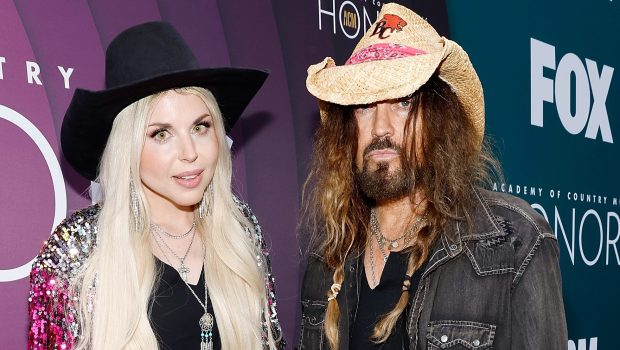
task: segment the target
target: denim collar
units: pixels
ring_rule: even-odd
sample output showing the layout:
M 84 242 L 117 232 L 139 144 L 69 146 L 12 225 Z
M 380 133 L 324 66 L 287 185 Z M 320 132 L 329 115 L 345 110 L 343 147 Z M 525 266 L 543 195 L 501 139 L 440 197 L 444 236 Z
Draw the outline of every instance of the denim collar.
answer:
M 424 273 L 424 277 L 445 261 L 460 254 L 463 250 L 463 245 L 468 241 L 486 238 L 503 234 L 503 232 L 497 224 L 485 199 L 478 188 L 472 187 L 475 199 L 471 212 L 471 217 L 473 221 L 473 229 L 469 233 L 465 221 L 453 219 L 449 220 L 443 232 L 432 248 L 426 270 Z

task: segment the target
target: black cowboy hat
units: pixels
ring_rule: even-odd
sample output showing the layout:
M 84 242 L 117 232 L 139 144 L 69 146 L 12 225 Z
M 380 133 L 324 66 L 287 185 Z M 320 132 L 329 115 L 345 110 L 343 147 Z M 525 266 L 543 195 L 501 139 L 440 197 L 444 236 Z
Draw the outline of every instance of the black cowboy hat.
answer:
M 269 72 L 253 69 L 225 67 L 221 68 L 200 68 L 191 50 L 181 36 L 170 24 L 163 22 L 150 22 L 132 27 L 122 32 L 111 42 L 106 51 L 105 73 L 106 89 L 99 91 L 93 91 L 77 88 L 65 115 L 61 131 L 61 145 L 65 158 L 81 175 L 91 180 L 96 180 L 99 163 L 116 116 L 122 109 L 141 98 L 169 89 L 190 86 L 202 87 L 211 91 L 215 97 L 221 110 L 227 133 L 231 129 L 241 114 L 267 78 Z

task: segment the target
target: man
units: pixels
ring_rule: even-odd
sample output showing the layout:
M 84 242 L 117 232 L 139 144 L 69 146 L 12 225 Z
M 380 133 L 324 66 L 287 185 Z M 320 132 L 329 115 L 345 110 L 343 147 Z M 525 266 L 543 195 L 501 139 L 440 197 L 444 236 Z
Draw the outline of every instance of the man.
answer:
M 567 333 L 561 289 L 558 245 L 547 223 L 525 202 L 515 197 L 483 190 L 479 186 L 488 181 L 497 163 L 484 145 L 484 102 L 481 84 L 465 52 L 455 43 L 439 36 L 433 28 L 419 16 L 400 5 L 386 4 L 347 62 L 337 67 L 331 58 L 308 68 L 307 90 L 319 99 L 321 122 L 316 138 L 312 170 L 308 182 L 313 188 L 305 203 L 307 224 L 312 235 L 301 297 L 303 318 L 300 349 L 566 349 Z

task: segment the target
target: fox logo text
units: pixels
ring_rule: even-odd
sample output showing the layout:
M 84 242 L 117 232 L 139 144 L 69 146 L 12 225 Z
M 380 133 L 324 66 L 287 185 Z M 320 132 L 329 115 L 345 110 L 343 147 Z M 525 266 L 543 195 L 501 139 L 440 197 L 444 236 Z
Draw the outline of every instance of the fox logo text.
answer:
M 560 120 L 565 129 L 571 134 L 575 135 L 581 133 L 585 129 L 585 137 L 596 140 L 600 136 L 604 142 L 613 143 L 613 138 L 606 105 L 606 101 L 609 91 L 614 68 L 606 65 L 599 65 L 596 61 L 586 58 L 584 63 L 575 53 L 566 53 L 560 60 L 556 68 L 556 56 L 555 47 L 531 37 L 531 125 L 543 127 L 543 118 L 544 102 L 554 103 Z M 544 68 L 555 71 L 554 78 L 544 77 L 543 72 Z M 574 81 L 574 89 L 572 89 L 572 81 Z
M 578 339 L 577 344 L 575 344 L 575 341 L 571 340 L 568 341 L 568 350 L 597 350 L 597 345 L 598 339 L 599 338 L 595 337 L 589 339 L 589 347 L 587 344 L 587 339 Z

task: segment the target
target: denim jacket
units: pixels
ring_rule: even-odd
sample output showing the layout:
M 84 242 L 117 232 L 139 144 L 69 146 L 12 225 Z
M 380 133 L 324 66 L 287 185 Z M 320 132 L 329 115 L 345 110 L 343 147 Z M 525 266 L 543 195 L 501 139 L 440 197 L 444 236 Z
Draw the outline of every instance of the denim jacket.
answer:
M 410 349 L 521 349 L 536 350 L 567 349 L 567 332 L 562 294 L 558 243 L 547 222 L 524 201 L 509 195 L 474 188 L 477 200 L 473 212 L 473 230 L 468 234 L 462 221 L 451 221 L 434 244 L 417 290 L 404 314 Z M 332 282 L 332 271 L 327 267 L 320 253 L 309 254 L 301 292 L 302 318 L 299 349 L 329 349 L 323 326 L 327 302 L 326 293 Z M 340 310 L 339 333 L 341 350 L 349 349 L 349 330 L 356 316 L 362 268 L 358 254 L 350 254 L 345 263 L 345 280 L 337 297 Z

